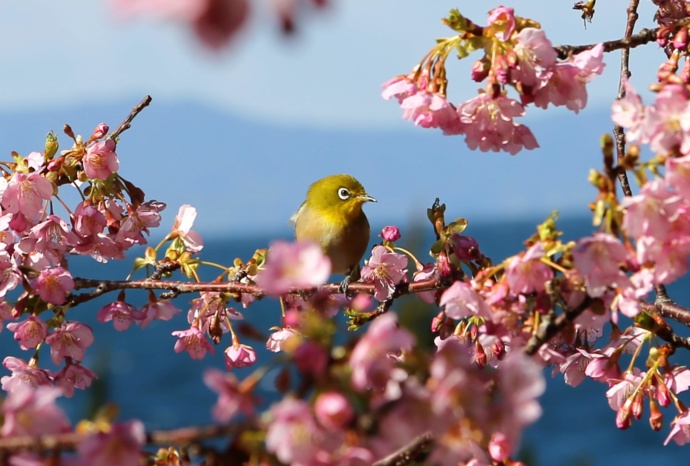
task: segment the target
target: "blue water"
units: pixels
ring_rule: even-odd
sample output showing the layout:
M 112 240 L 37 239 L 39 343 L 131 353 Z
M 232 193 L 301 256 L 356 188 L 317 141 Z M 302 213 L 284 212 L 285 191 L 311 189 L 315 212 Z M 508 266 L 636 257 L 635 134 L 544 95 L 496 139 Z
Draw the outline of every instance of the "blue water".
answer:
M 102 305 L 116 299 L 115 293 L 70 310 L 71 319 L 87 322 L 95 330 L 96 342 L 87 352 L 85 364 L 99 374 L 99 384 L 87 394 L 80 392 L 64 404 L 73 421 L 83 417 L 92 405 L 106 400 L 118 404 L 121 419 L 139 418 L 151 429 L 211 423 L 210 409 L 217 397 L 203 385 L 201 375 L 207 367 L 224 368 L 223 349 L 229 344 L 227 340 L 217 347 L 217 352 L 201 361 L 192 361 L 186 353 L 174 353 L 172 331 L 187 329 L 186 306 L 193 295 L 179 297 L 176 303 L 184 312 L 170 322 L 154 322 L 144 330 L 134 325 L 126 332 L 113 331 L 111 324 L 99 324 L 94 316 Z M 530 465 L 589 465 L 686 464 L 687 452 L 674 444 L 664 447 L 662 443 L 668 432 L 668 423 L 675 414 L 670 410 L 664 411 L 666 424 L 660 432 L 652 432 L 644 417 L 625 432 L 614 428 L 615 413 L 607 406 L 606 385 L 588 381 L 576 388 L 568 387 L 559 375 L 552 379 L 548 369 L 548 388 L 541 400 L 544 412 L 542 418 L 525 433 L 523 448 Z M 522 242 L 534 232 L 535 221 L 496 223 L 472 223 L 466 233 L 477 238 L 484 253 L 497 261 L 520 250 Z M 201 257 L 209 261 L 230 264 L 235 257 L 250 258 L 254 250 L 268 245 L 270 237 L 254 237 L 246 239 L 208 240 Z M 125 278 L 131 263 L 115 262 L 104 267 L 90 261 L 72 260 L 73 275 L 96 278 Z M 277 301 L 266 299 L 243 311 L 248 321 L 264 332 L 279 322 L 280 310 Z M 559 227 L 566 232 L 565 239 L 573 239 L 593 231 L 588 218 L 559 220 Z M 0 333 L 0 354 L 28 358 L 31 354 L 18 349 L 9 330 Z M 690 282 L 687 278 L 669 289 L 678 302 L 690 303 Z M 400 245 L 420 252 L 419 243 L 410 231 L 404 229 Z M 146 301 L 146 294 L 139 292 L 127 292 L 127 300 L 138 307 Z M 273 382 L 269 376 L 262 382 L 261 389 L 269 398 Z M 54 369 L 46 351 L 41 360 L 42 366 Z M 258 349 L 263 347 L 265 341 L 247 341 Z M 689 363 L 687 354 L 681 354 L 679 360 Z M 420 259 L 426 260 L 426 253 L 419 253 Z M 289 238 L 289 232 L 283 232 L 282 237 Z M 263 351 L 259 357 L 269 357 Z

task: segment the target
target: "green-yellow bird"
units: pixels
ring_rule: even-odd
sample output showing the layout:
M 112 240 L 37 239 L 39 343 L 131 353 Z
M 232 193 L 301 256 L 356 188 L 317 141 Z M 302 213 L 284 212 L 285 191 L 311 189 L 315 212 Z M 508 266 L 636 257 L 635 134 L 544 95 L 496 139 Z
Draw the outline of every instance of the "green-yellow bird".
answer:
M 347 275 L 341 287 L 346 288 L 351 278 L 357 279 L 361 260 L 368 246 L 370 235 L 370 225 L 362 209 L 364 202 L 377 202 L 373 197 L 369 196 L 359 181 L 347 174 L 327 176 L 315 182 L 309 188 L 306 199 L 291 219 L 295 224 L 295 233 L 297 240 L 310 240 L 319 244 L 332 263 L 332 272 Z

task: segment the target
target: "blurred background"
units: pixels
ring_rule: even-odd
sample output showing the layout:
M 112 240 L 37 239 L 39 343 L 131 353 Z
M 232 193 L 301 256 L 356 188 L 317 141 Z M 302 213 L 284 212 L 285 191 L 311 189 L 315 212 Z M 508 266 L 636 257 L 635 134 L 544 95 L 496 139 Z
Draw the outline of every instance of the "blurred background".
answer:
M 0 74 L 0 159 L 8 160 L 13 150 L 23 154 L 42 149 L 46 133 L 69 123 L 76 133 L 87 136 L 100 121 L 115 128 L 143 96 L 150 93 L 154 100 L 123 136 L 118 147 L 122 175 L 168 206 L 161 232 L 153 232 L 153 240 L 164 236 L 181 204 L 191 204 L 199 210 L 195 228 L 208 244 L 201 257 L 229 264 L 236 255 L 245 259 L 272 239 L 292 237 L 288 219 L 299 206 L 310 182 L 332 173 L 354 174 L 379 202 L 365 207 L 375 231 L 388 223 L 400 226 L 406 239 L 424 257 L 430 238 L 425 212 L 437 196 L 448 205 L 448 220 L 461 216 L 469 220 L 468 234 L 477 238 L 485 253 L 498 261 L 521 250 L 521 243 L 552 210 L 559 210 L 569 239 L 589 234 L 592 229 L 587 205 L 597 193 L 586 181 L 589 169 L 601 167 L 599 137 L 612 129 L 609 110 L 617 91 L 620 53 L 608 54 L 606 71 L 588 86 L 589 104 L 579 115 L 560 109 L 528 109 L 523 122 L 533 130 L 541 148 L 517 154 L 470 152 L 461 137 L 443 137 L 439 131 L 421 129 L 402 119 L 398 104 L 380 99 L 380 84 L 397 75 L 408 73 L 438 38 L 453 33 L 439 22 L 454 7 L 479 24 L 485 24 L 487 12 L 500 2 L 396 0 L 331 0 L 323 8 L 303 7 L 295 18 L 295 33 L 283 35 L 273 1 L 253 1 L 251 16 L 227 48 L 207 50 L 184 24 L 149 17 L 125 18 L 105 1 L 53 2 L 42 0 L 0 3 L 0 57 L 4 72 Z M 174 321 L 119 333 L 92 320 L 98 343 L 87 362 L 101 375 L 103 396 L 120 404 L 124 418 L 140 417 L 151 428 L 210 422 L 209 409 L 216 397 L 201 384 L 200 373 L 207 366 L 222 367 L 222 350 L 199 363 L 172 352 L 175 339 L 168 333 L 185 327 L 184 313 Z M 639 464 L 664 458 L 667 464 L 683 464 L 682 448 L 662 445 L 671 417 L 661 433 L 653 433 L 642 419 L 628 433 L 617 430 L 601 384 L 589 383 L 583 390 L 567 387 L 557 375 L 543 399 L 545 416 L 526 434 L 525 447 L 537 464 L 596 465 Z M 585 24 L 570 2 L 519 1 L 515 13 L 539 21 L 553 44 L 589 44 L 621 37 L 625 27 L 627 1 L 599 2 L 593 22 Z M 663 55 L 654 43 L 632 53 L 632 83 L 641 91 L 652 82 Z M 467 77 L 474 56 L 462 63 L 449 58 L 449 99 L 457 103 L 475 96 L 479 85 Z M 129 264 L 114 264 L 104 269 L 79 261 L 75 274 L 125 277 Z M 641 2 L 639 27 L 654 27 L 652 2 Z M 267 300 L 246 314 L 260 326 L 258 314 L 275 313 L 277 304 Z M 0 335 L 2 354 L 17 353 L 9 331 Z M 68 405 L 74 419 L 83 414 L 85 398 L 80 394 Z M 77 311 L 94 314 L 103 301 Z M 687 292 L 687 281 L 674 291 Z M 60 136 L 63 148 L 69 146 L 68 138 Z M 186 312 L 184 296 L 177 302 Z

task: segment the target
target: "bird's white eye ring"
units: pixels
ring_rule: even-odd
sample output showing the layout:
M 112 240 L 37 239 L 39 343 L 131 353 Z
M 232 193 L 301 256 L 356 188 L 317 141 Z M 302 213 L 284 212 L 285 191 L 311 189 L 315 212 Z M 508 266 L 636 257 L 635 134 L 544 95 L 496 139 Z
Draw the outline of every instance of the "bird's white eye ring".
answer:
M 349 199 L 350 195 L 350 191 L 346 188 L 342 187 L 338 189 L 338 195 L 340 199 L 345 200 Z

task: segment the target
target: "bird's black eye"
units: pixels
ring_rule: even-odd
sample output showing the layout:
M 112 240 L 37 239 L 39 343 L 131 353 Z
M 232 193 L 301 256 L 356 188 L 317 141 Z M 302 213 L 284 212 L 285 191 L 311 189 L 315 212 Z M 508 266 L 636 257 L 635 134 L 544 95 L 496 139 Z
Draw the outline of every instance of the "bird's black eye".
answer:
M 349 199 L 350 195 L 350 191 L 346 188 L 342 187 L 338 189 L 338 195 L 340 199 L 345 200 Z

